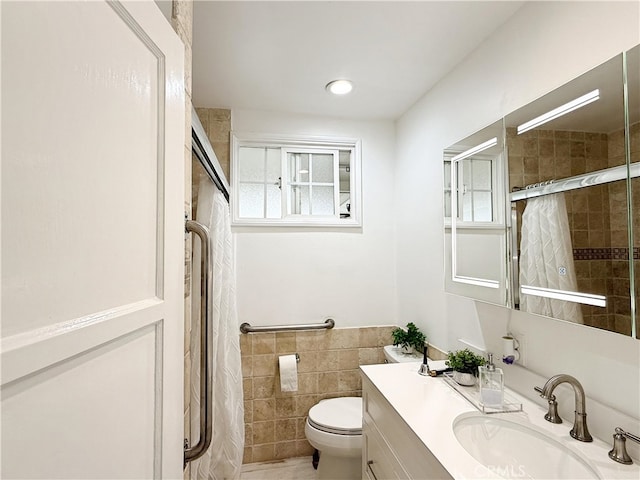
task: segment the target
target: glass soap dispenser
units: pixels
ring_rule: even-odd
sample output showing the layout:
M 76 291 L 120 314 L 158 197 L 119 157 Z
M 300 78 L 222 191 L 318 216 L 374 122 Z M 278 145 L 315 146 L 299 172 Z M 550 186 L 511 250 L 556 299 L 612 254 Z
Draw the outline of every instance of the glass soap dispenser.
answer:
M 504 395 L 504 377 L 502 369 L 496 368 L 493 362 L 493 354 L 489 353 L 486 366 L 479 366 L 479 385 L 480 403 L 484 406 L 498 408 L 502 407 Z

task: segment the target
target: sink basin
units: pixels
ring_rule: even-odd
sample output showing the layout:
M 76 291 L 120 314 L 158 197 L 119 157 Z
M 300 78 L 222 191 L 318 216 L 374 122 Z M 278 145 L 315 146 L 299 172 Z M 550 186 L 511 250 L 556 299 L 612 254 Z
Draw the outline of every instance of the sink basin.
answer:
M 458 441 L 468 453 L 487 468 L 499 476 L 506 478 L 559 479 L 598 479 L 602 478 L 594 467 L 582 456 L 547 434 L 539 428 L 525 422 L 517 422 L 500 417 L 474 414 L 462 414 L 453 421 L 453 431 Z

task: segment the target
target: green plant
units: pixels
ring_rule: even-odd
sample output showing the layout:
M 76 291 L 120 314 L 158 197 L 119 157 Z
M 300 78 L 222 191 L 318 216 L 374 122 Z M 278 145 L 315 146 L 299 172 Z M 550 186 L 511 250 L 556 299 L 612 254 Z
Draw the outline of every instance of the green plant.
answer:
M 446 364 L 455 371 L 463 373 L 470 373 L 476 376 L 478 375 L 478 367 L 486 364 L 486 361 L 484 357 L 477 355 L 468 349 L 464 349 L 453 352 L 449 352 Z
M 409 347 L 413 347 L 418 351 L 422 352 L 426 339 L 426 337 L 413 322 L 409 322 L 406 329 L 398 328 L 392 331 L 393 346 Z

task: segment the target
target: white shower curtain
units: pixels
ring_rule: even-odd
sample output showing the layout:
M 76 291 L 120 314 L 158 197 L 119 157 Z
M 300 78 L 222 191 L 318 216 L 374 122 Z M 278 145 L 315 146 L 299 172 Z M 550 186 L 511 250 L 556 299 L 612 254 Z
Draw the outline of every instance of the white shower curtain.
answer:
M 191 480 L 208 480 L 239 479 L 244 447 L 244 413 L 241 362 L 237 318 L 229 207 L 223 195 L 208 178 L 203 178 L 199 185 L 196 220 L 210 229 L 211 239 L 211 257 L 213 268 L 213 281 L 211 287 L 210 317 L 213 331 L 212 354 L 212 402 L 213 432 L 211 445 L 204 455 L 191 463 Z M 200 251 L 199 242 L 195 242 L 193 260 L 194 289 L 192 306 L 191 359 L 191 438 L 196 438 L 199 431 L 198 417 L 193 413 L 199 411 L 200 353 L 200 316 Z
M 564 193 L 556 193 L 528 199 L 522 219 L 520 269 L 520 286 L 526 285 L 573 292 L 577 292 L 577 281 L 574 267 L 572 247 Z M 583 324 L 580 304 L 572 302 L 537 296 L 520 294 L 520 310 Z

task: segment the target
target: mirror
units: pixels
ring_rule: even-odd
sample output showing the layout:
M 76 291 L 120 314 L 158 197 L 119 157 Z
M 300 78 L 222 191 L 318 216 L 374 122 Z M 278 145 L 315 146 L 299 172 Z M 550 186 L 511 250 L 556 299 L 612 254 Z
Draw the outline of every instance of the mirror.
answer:
M 639 46 L 614 58 L 509 115 L 504 119 L 451 146 L 444 152 L 445 236 L 445 290 L 450 293 L 640 338 L 639 300 L 640 276 L 640 50 Z M 626 81 L 627 99 L 623 87 Z
M 623 56 L 619 55 L 567 84 L 509 115 L 505 119 L 507 143 L 509 188 L 511 204 L 510 233 L 512 241 L 513 305 L 516 309 L 595 327 L 627 335 L 634 334 L 630 281 L 627 179 L 627 168 L 623 82 Z
M 626 53 L 628 102 L 627 103 L 629 122 L 630 139 L 629 146 L 629 159 L 630 165 L 638 165 L 640 161 L 640 45 Z M 636 176 L 631 178 L 631 202 L 629 216 L 632 220 L 632 229 L 633 233 L 632 240 L 632 271 L 634 298 L 633 296 L 632 310 L 634 317 L 635 338 L 640 338 L 640 300 L 639 296 L 640 288 L 640 177 Z
M 500 121 L 447 148 L 444 154 L 445 192 L 445 262 L 446 291 L 452 293 L 500 305 L 507 305 L 506 259 L 504 208 L 504 123 Z

